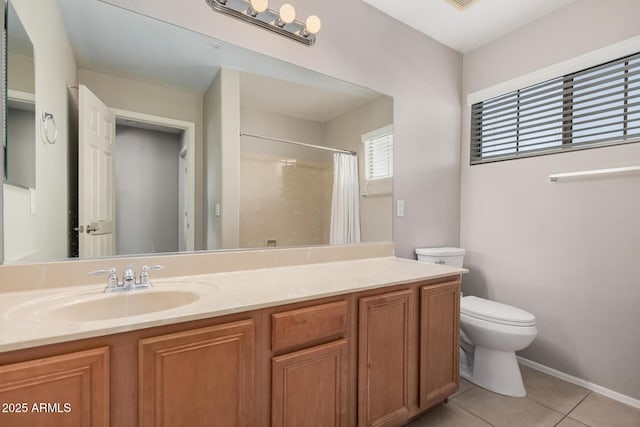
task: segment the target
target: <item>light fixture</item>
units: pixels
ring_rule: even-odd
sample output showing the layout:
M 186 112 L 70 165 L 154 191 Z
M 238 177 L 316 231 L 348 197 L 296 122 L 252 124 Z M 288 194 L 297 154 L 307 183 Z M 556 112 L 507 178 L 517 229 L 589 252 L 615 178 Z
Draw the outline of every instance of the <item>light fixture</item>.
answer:
M 305 34 L 317 34 L 319 31 L 321 27 L 321 22 L 319 18 L 315 15 L 310 15 L 307 19 L 305 23 L 305 27 L 303 30 L 303 36 L 308 36 Z
M 295 10 L 293 6 L 285 2 L 281 7 L 279 11 L 279 17 L 274 24 L 281 28 L 288 24 L 289 24 L 295 21 L 295 14 L 296 16 Z
M 248 11 L 247 9 L 247 13 L 253 17 L 255 17 L 260 13 L 264 12 L 267 8 L 268 4 L 268 0 L 250 0 L 250 5 Z
M 295 20 L 296 14 L 295 8 L 290 4 L 286 3 L 282 5 L 278 11 L 273 10 L 268 8 L 268 0 L 204 0 L 213 10 L 269 30 L 309 46 L 315 43 L 316 35 L 321 27 L 321 21 L 317 16 L 313 15 L 309 16 L 304 23 L 299 21 Z

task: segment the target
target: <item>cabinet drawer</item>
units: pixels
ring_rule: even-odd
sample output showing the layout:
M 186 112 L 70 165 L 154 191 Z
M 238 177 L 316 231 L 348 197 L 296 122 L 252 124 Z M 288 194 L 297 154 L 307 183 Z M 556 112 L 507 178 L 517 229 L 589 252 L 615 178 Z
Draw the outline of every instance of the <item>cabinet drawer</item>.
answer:
M 347 327 L 347 301 L 342 301 L 273 314 L 272 319 L 272 351 L 277 352 L 315 342 L 324 338 L 335 337 L 345 334 Z

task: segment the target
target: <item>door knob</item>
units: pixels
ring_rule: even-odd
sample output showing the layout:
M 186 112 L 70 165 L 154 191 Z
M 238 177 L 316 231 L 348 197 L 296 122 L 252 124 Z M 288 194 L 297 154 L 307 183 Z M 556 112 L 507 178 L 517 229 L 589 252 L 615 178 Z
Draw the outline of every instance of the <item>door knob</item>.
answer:
M 101 228 L 96 224 L 91 224 L 87 226 L 86 229 L 87 234 L 89 234 L 93 232 L 97 231 Z

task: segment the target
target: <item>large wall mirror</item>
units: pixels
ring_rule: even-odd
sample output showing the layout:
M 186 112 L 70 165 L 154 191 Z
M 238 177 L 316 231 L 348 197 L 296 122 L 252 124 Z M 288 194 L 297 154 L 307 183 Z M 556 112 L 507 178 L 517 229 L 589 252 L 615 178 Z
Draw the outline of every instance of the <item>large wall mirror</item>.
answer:
M 7 109 L 6 114 L 7 120 L 6 127 L 7 137 L 4 144 L 5 156 L 5 182 L 9 185 L 27 190 L 35 188 L 35 102 L 34 59 L 33 46 L 12 4 L 8 4 L 7 13 L 7 64 L 9 64 L 7 71 Z
M 33 122 L 26 126 L 30 150 L 12 157 L 15 132 L 8 132 L 3 204 L 4 263 L 203 250 L 218 250 L 382 241 L 391 241 L 393 100 L 385 95 L 95 0 L 8 0 L 7 106 L 28 113 Z M 21 78 L 11 79 L 12 70 L 28 70 L 17 73 Z M 355 163 L 359 169 L 358 175 L 348 173 Z M 20 182 L 10 179 L 18 169 Z M 12 38 L 21 47 L 12 49 Z

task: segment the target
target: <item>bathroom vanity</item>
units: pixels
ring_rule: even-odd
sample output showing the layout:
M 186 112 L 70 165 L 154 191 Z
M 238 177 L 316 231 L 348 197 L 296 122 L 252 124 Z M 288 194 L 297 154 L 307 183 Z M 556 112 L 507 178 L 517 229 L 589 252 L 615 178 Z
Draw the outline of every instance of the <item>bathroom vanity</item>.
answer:
M 24 307 L 36 308 L 42 300 L 55 305 L 53 297 L 66 298 L 76 294 L 80 300 L 103 289 L 100 284 L 73 288 L 5 293 L 1 303 L 3 336 L 0 345 L 0 400 L 4 406 L 0 418 L 1 425 L 118 426 L 312 426 L 398 426 L 432 406 L 442 402 L 458 388 L 458 343 L 460 274 L 466 270 L 437 265 L 429 265 L 392 257 L 375 258 L 157 279 L 153 289 L 133 292 L 160 292 L 180 286 L 186 292 L 194 284 L 199 300 L 161 311 L 113 318 L 91 311 L 58 311 L 34 310 L 29 320 Z M 93 320 L 79 321 L 72 316 L 88 316 Z

